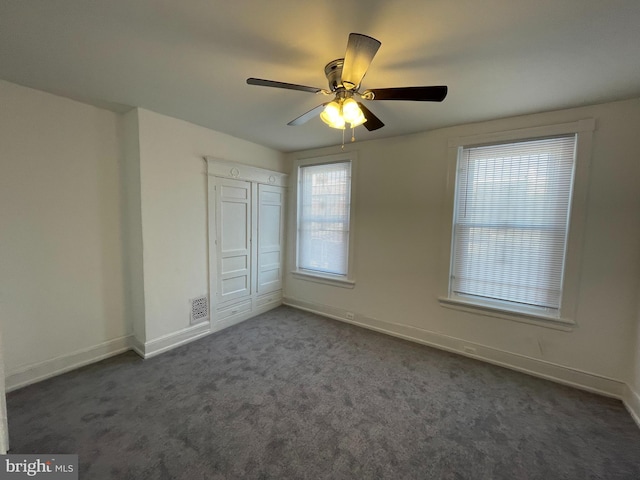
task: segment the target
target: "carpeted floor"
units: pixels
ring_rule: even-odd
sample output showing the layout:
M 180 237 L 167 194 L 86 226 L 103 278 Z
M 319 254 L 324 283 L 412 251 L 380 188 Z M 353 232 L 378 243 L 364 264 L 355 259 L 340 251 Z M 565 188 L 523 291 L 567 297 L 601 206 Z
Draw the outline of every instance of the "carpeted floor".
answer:
M 263 315 L 145 362 L 130 352 L 8 394 L 11 453 L 79 453 L 81 479 L 421 479 L 640 479 L 640 431 L 620 402 L 282 306 Z

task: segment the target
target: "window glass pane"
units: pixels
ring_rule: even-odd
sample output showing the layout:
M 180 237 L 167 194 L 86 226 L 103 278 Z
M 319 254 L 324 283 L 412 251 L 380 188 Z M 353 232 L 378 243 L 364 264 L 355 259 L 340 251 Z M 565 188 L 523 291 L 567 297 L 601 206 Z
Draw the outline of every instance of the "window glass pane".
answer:
M 459 161 L 454 229 L 451 289 L 453 293 L 480 297 L 557 310 L 560 306 L 565 250 L 575 156 L 575 135 L 564 137 L 525 141 L 515 143 L 464 148 Z
M 351 177 L 351 162 L 346 162 L 317 165 L 302 166 L 299 170 L 298 268 L 340 275 L 347 275 Z

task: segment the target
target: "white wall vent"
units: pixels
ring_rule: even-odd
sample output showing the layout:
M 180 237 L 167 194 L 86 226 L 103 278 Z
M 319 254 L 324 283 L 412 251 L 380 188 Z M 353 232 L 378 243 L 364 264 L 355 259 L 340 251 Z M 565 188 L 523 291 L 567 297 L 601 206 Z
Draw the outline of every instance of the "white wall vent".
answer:
M 204 296 L 197 297 L 190 300 L 191 304 L 190 324 L 194 325 L 195 324 L 201 323 L 209 320 L 209 311 L 208 298 L 205 294 Z

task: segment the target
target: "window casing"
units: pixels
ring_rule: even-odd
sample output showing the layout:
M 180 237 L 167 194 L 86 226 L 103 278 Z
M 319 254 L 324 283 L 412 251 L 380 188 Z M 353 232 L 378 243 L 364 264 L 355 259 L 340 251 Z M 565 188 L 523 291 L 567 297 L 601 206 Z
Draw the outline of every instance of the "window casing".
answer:
M 354 167 L 353 154 L 345 156 L 332 156 L 298 161 L 296 165 L 297 208 L 296 241 L 296 268 L 293 275 L 300 278 L 349 287 L 353 286 L 352 269 L 350 258 L 352 239 L 351 225 L 352 217 L 352 180 Z
M 580 242 L 584 213 L 588 157 L 594 121 L 587 120 L 574 123 L 455 139 L 450 142 L 454 174 L 449 187 L 452 219 L 447 256 L 446 295 L 441 296 L 440 301 L 443 306 L 521 321 L 539 321 L 573 325 L 577 297 Z

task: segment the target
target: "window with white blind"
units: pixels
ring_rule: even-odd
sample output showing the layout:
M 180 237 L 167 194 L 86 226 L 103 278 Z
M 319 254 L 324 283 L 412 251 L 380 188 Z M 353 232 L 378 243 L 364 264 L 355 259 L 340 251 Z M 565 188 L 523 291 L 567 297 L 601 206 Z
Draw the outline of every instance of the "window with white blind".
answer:
M 330 279 L 336 279 L 340 282 L 352 283 L 349 279 L 349 267 L 352 173 L 352 160 L 346 158 L 322 163 L 322 159 L 315 159 L 320 163 L 302 162 L 297 167 L 297 273 Z
M 574 169 L 576 134 L 560 137 L 463 148 L 460 157 L 458 167 L 451 275 L 451 290 L 453 294 L 503 302 L 519 307 L 539 308 L 555 314 L 560 308 L 564 262 Z
M 451 244 L 448 253 L 449 264 L 448 295 L 440 299 L 442 306 L 465 309 L 477 308 L 504 318 L 553 320 L 572 324 L 577 295 L 580 236 L 583 224 L 588 157 L 594 123 L 592 119 L 568 124 L 477 136 L 450 140 L 450 147 L 455 148 L 456 164 L 453 198 L 453 216 Z

